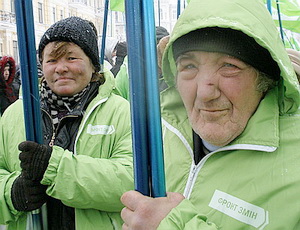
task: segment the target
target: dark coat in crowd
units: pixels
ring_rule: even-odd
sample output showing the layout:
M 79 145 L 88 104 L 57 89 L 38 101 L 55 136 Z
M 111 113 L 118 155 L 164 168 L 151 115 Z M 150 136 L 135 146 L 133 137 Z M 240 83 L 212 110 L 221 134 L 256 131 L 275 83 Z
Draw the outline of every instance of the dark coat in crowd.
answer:
M 0 61 L 0 110 L 2 115 L 5 110 L 5 109 L 17 99 L 17 95 L 15 95 L 12 84 L 15 76 L 16 71 L 16 67 L 15 60 L 10 56 L 3 56 Z M 5 81 L 4 73 L 4 69 L 8 63 L 10 67 L 9 71 L 9 75 L 7 79 Z

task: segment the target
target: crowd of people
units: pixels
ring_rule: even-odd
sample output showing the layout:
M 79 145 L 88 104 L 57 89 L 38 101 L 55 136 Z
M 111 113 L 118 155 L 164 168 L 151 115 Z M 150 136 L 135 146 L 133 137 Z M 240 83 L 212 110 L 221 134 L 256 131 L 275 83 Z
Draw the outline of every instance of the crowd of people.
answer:
M 166 197 L 153 198 L 134 191 L 134 177 L 127 64 L 127 44 L 113 39 L 107 39 L 104 68 L 100 63 L 98 33 L 92 22 L 75 16 L 60 20 L 49 27 L 39 42 L 38 52 L 41 74 L 39 82 L 42 124 L 43 144 L 26 140 L 22 100 L 19 96 L 20 80 L 16 79 L 17 68 L 14 59 L 9 56 L 2 57 L 0 63 L 1 70 L 0 171 L 0 223 L 14 230 L 32 229 L 28 217 L 31 211 L 42 208 L 47 211 L 48 230 L 117 229 L 129 230 L 180 229 L 198 230 L 236 229 L 286 230 L 300 229 L 300 201 L 298 197 L 300 189 L 300 110 L 300 52 L 292 49 L 286 49 L 281 41 L 278 31 L 264 4 L 258 1 L 235 0 L 200 0 L 190 2 L 179 18 L 171 34 L 164 27 L 156 27 L 159 76 L 165 171 L 167 192 Z

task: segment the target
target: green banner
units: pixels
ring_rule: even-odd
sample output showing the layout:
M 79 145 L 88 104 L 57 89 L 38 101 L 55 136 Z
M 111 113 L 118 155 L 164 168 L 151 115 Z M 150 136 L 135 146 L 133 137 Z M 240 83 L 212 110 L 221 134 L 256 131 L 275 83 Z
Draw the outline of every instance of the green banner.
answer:
M 125 10 L 125 5 L 124 0 L 110 0 L 110 10 L 113 11 L 117 11 L 124 12 Z
M 281 19 L 281 24 L 283 29 L 285 46 L 288 48 L 292 48 L 298 50 L 299 50 L 300 44 L 300 1 L 298 0 L 271 0 L 272 8 L 272 18 L 279 29 L 280 26 L 279 18 Z M 267 7 L 267 0 L 263 0 L 263 1 L 266 5 Z M 280 18 L 278 14 L 278 9 L 280 13 Z
M 300 7 L 299 2 L 298 4 L 296 0 L 279 0 L 278 3 L 280 14 L 282 24 L 283 28 L 290 30 L 297 33 L 300 33 Z M 272 1 L 272 16 L 274 20 L 277 24 L 279 27 L 279 20 L 276 1 Z

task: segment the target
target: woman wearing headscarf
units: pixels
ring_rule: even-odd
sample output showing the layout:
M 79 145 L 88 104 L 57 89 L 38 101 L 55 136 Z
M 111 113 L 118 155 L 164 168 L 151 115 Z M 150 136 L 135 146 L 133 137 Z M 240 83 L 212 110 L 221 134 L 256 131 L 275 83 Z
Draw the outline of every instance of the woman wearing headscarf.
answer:
M 111 37 L 107 37 L 106 39 L 105 46 L 105 52 L 104 50 L 105 55 L 104 59 L 110 64 L 110 69 L 115 65 L 115 61 L 114 59 L 116 56 L 118 40 L 115 38 Z
M 15 76 L 16 68 L 15 60 L 10 56 L 3 56 L 0 61 L 0 109 L 1 114 L 3 114 L 7 107 L 15 101 L 16 101 L 17 97 L 14 92 L 12 84 Z

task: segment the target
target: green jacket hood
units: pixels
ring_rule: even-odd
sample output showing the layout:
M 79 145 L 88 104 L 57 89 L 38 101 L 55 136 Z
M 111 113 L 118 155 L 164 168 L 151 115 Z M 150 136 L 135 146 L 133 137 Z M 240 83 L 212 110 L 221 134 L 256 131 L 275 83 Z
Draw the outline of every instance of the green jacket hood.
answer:
M 253 1 L 243 0 L 192 0 L 180 16 L 172 32 L 168 46 L 166 48 L 163 58 L 163 73 L 165 80 L 170 87 L 175 86 L 176 82 L 176 67 L 174 57 L 173 59 L 172 45 L 176 39 L 194 30 L 209 27 L 214 27 L 229 28 L 241 31 L 247 35 L 254 38 L 258 44 L 267 49 L 280 68 L 281 76 L 278 85 L 279 96 L 278 101 L 281 114 L 289 113 L 293 113 L 298 109 L 300 102 L 300 97 L 299 84 L 296 75 L 279 34 L 270 14 L 263 3 L 257 0 Z
M 98 95 L 96 96 L 97 100 L 95 100 L 93 100 L 89 107 L 94 106 L 94 104 L 97 104 L 97 101 L 102 99 L 107 98 L 113 93 L 115 93 L 115 80 L 113 75 L 108 69 L 104 68 L 104 72 L 105 82 L 101 85 L 100 86 Z

